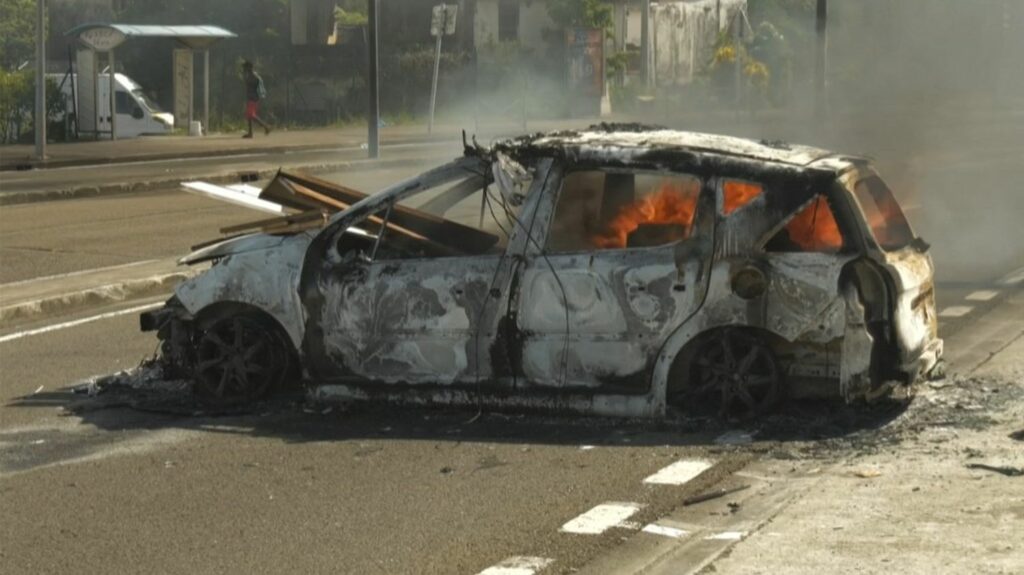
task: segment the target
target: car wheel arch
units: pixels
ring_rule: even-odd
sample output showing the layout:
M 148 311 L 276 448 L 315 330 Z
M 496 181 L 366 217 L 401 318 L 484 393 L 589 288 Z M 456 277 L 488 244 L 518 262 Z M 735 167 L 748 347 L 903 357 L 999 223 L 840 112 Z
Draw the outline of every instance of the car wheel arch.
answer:
M 284 326 L 272 313 L 252 304 L 229 300 L 215 302 L 201 309 L 194 314 L 194 325 L 201 330 L 207 329 L 215 323 L 221 320 L 241 315 L 255 320 L 263 325 L 280 339 L 293 360 L 298 361 L 300 356 L 299 350 Z
M 781 335 L 762 327 L 744 324 L 728 324 L 708 325 L 694 321 L 680 326 L 666 341 L 658 355 L 652 376 L 651 392 L 654 399 L 663 409 L 667 407 L 677 381 L 685 374 L 694 355 L 711 338 L 725 330 L 734 330 L 753 335 L 765 342 L 775 355 L 779 356 L 779 347 L 789 342 Z

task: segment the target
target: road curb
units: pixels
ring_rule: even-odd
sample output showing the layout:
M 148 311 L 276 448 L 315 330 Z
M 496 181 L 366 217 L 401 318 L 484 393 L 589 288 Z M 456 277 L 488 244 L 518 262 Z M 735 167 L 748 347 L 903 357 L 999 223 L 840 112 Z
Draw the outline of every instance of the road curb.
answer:
M 18 302 L 0 308 L 0 328 L 12 327 L 15 323 L 52 317 L 101 305 L 121 302 L 169 293 L 176 285 L 205 271 L 205 267 L 198 269 L 186 269 L 92 287 L 77 291 L 34 300 Z
M 183 179 L 179 178 L 166 179 L 141 182 L 118 183 L 101 186 L 87 186 L 54 190 L 23 192 L 19 191 L 0 193 L 0 206 L 4 206 L 53 201 L 90 198 L 170 189 L 179 186 Z M 433 160 L 450 157 L 451 153 L 411 158 L 375 160 L 369 159 L 306 165 L 288 166 L 287 170 L 295 170 L 310 174 L 350 169 L 358 169 L 370 171 L 391 169 L 413 163 Z M 193 179 L 222 184 L 238 183 L 240 179 L 238 172 L 233 174 L 197 175 Z M 280 169 L 271 169 L 246 171 L 245 174 L 255 174 L 257 179 L 272 178 Z

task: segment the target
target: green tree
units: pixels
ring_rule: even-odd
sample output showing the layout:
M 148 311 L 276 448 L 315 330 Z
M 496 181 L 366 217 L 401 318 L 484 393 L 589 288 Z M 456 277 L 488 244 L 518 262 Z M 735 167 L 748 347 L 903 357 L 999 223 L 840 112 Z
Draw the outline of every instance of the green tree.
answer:
M 547 5 L 547 11 L 553 22 L 561 28 L 578 27 L 598 28 L 603 29 L 610 34 L 613 29 L 613 5 L 605 0 L 548 0 Z
M 337 24 L 345 26 L 361 26 L 368 24 L 368 17 L 366 13 L 367 3 L 363 0 L 342 0 L 335 6 L 334 13 Z
M 18 66 L 25 61 L 33 58 L 35 47 L 35 20 L 36 0 L 0 0 L 0 67 L 7 69 Z

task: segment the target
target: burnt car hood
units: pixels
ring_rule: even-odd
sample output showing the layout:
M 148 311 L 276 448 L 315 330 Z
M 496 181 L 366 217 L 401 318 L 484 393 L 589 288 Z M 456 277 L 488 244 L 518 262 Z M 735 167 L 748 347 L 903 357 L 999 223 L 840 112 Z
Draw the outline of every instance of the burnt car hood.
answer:
M 178 265 L 192 265 L 232 255 L 254 251 L 278 248 L 284 243 L 288 236 L 256 233 L 227 239 L 199 248 L 178 260 Z

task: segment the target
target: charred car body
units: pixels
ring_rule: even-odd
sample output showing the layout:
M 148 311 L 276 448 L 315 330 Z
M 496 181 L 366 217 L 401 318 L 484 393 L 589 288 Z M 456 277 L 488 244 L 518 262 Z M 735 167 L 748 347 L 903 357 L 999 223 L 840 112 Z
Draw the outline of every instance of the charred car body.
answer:
M 166 307 L 142 316 L 143 330 L 159 330 L 165 364 L 193 376 L 199 393 L 229 401 L 250 399 L 285 381 L 302 379 L 317 397 L 543 408 L 629 416 L 659 416 L 670 407 L 713 403 L 731 414 L 752 415 L 775 406 L 783 396 L 836 396 L 851 400 L 879 395 L 893 384 L 908 384 L 938 368 L 942 354 L 934 307 L 933 270 L 926 243 L 915 237 L 892 194 L 867 160 L 800 146 L 634 126 L 601 126 L 582 131 L 541 134 L 496 143 L 490 148 L 467 146 L 464 157 L 368 196 L 309 177 L 281 174 L 255 199 L 296 213 L 260 223 L 265 232 L 233 238 L 196 250 L 183 263 L 214 262 L 211 269 L 179 286 Z

